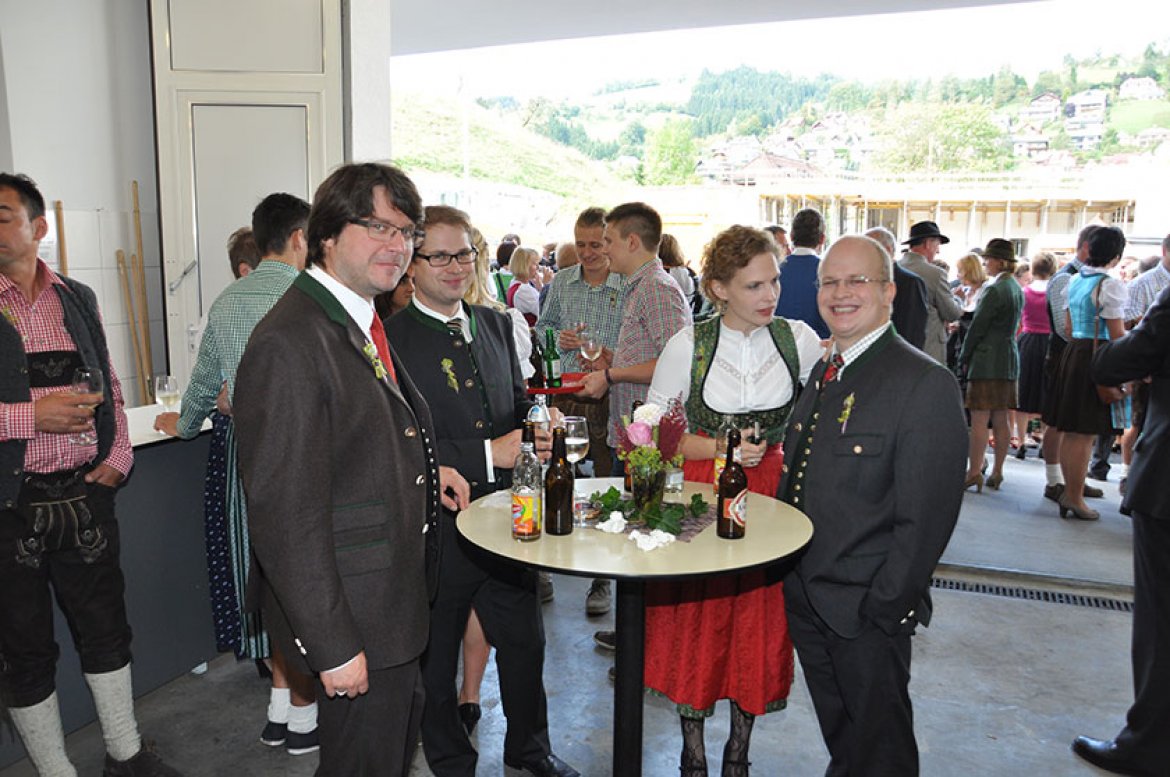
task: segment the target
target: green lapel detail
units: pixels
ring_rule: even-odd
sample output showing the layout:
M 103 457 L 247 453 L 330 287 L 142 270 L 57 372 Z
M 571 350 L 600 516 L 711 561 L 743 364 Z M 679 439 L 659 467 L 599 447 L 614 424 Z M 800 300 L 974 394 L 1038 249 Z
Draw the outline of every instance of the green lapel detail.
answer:
M 415 321 L 424 326 L 438 332 L 449 333 L 448 328 L 444 322 L 424 313 L 417 308 L 412 300 L 405 310 Z M 475 313 L 474 307 L 465 302 L 462 302 L 463 311 L 468 318 L 471 335 L 471 339 L 474 340 L 478 331 L 477 317 Z
M 329 319 L 344 327 L 348 327 L 352 320 L 341 304 L 332 293 L 319 282 L 306 272 L 302 271 L 292 284 L 299 289 L 321 306 Z

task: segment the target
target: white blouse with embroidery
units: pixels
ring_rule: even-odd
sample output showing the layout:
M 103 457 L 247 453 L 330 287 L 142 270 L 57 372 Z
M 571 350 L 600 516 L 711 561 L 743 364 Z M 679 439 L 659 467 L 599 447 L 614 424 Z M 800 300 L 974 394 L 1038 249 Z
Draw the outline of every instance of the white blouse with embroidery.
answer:
M 788 368 L 776 348 L 767 327 L 758 328 L 746 335 L 720 324 L 720 334 L 715 356 L 703 388 L 703 400 L 714 412 L 735 414 L 781 407 L 793 397 L 793 387 Z M 672 337 L 665 346 L 658 360 L 647 400 L 664 406 L 672 397 L 679 397 L 685 403 L 689 397 L 694 349 L 694 326 L 687 326 Z M 820 339 L 812 328 L 802 321 L 787 319 L 795 340 L 799 361 L 799 378 L 802 383 L 806 381 L 817 361 L 825 354 Z

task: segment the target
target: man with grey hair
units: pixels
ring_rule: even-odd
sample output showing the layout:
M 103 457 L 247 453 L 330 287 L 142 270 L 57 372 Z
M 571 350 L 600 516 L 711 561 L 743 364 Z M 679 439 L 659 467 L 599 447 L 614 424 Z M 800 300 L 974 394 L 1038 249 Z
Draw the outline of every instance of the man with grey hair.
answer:
M 941 245 L 949 242 L 949 238 L 942 234 L 934 222 L 925 221 L 912 224 L 908 241 L 903 241 L 909 248 L 898 261 L 899 265 L 922 278 L 926 285 L 930 309 L 923 351 L 941 363 L 946 364 L 946 323 L 957 320 L 962 312 L 959 302 L 952 294 L 947 277 L 947 272 L 932 263 Z
M 926 285 L 922 278 L 897 264 L 893 264 L 896 293 L 893 303 L 891 319 L 897 332 L 912 345 L 921 350 L 925 344 L 928 309 Z M 884 247 L 891 259 L 896 253 L 896 238 L 890 230 L 882 226 L 877 226 L 866 231 L 864 235 L 873 239 Z

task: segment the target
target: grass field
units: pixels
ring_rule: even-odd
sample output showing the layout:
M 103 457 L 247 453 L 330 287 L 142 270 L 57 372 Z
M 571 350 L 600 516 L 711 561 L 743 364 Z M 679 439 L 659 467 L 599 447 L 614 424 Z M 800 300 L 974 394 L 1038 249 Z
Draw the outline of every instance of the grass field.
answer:
M 601 164 L 568 147 L 561 145 L 473 104 L 467 107 L 469 124 L 468 153 L 470 172 L 474 178 L 521 185 L 565 196 L 607 192 L 621 186 L 621 180 Z M 459 175 L 463 168 L 463 131 L 459 105 L 456 101 L 400 92 L 395 98 L 392 122 L 394 160 L 408 169 L 413 167 Z
M 1134 134 L 1151 127 L 1170 127 L 1170 101 L 1127 101 L 1114 104 L 1110 110 L 1109 125 L 1121 132 Z

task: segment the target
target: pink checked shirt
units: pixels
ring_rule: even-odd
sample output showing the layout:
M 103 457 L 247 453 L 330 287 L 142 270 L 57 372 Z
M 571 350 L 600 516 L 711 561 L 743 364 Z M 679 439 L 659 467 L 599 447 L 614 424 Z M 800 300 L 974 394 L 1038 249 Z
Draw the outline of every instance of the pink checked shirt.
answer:
M 63 308 L 58 295 L 51 286 L 65 283 L 42 262 L 38 259 L 37 298 L 31 304 L 20 290 L 7 276 L 0 274 L 0 311 L 21 335 L 27 353 L 47 351 L 76 350 L 76 346 L 65 326 Z M 97 454 L 97 444 L 81 445 L 71 442 L 71 435 L 36 432 L 34 404 L 35 400 L 61 388 L 32 388 L 31 401 L 23 403 L 0 403 L 0 441 L 24 439 L 30 441 L 25 452 L 25 471 L 43 473 L 72 469 L 94 460 Z M 115 438 L 105 463 L 125 475 L 129 473 L 133 463 L 133 453 L 129 438 L 121 386 L 111 364 L 107 364 L 107 373 L 115 406 Z

